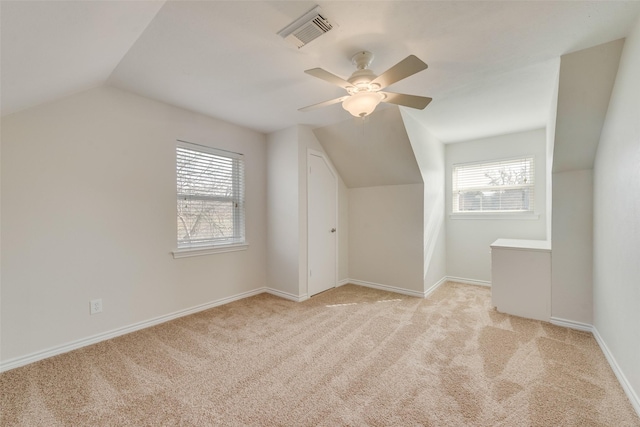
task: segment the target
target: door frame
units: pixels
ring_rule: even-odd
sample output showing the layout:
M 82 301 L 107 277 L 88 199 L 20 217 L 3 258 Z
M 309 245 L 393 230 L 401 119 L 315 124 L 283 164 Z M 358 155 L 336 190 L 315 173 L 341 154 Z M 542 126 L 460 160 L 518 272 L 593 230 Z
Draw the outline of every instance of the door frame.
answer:
M 339 226 L 339 181 L 338 183 L 339 176 L 335 168 L 330 160 L 324 152 L 308 148 L 306 159 L 306 209 L 306 235 L 307 239 L 306 246 L 306 270 L 305 275 L 307 298 L 312 297 L 309 293 L 309 279 L 310 275 L 309 260 L 309 200 L 310 186 L 309 182 L 310 168 L 310 156 L 320 157 L 328 167 L 329 172 L 333 175 L 335 182 L 335 211 L 334 213 L 336 233 L 335 242 L 335 274 L 332 288 L 338 287 L 339 265 L 339 242 L 341 230 Z

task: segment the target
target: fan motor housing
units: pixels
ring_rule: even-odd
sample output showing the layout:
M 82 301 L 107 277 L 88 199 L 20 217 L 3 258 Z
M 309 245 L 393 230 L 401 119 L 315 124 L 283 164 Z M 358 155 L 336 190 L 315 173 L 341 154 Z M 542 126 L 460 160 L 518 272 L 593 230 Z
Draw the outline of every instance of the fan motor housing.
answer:
M 351 94 L 362 92 L 375 92 L 380 89 L 380 85 L 371 83 L 377 76 L 369 69 L 356 70 L 347 81 L 352 84 L 353 84 L 354 88 L 352 89 L 346 89 Z
M 351 94 L 361 92 L 372 92 L 380 89 L 380 85 L 370 85 L 370 82 L 374 80 L 377 77 L 369 67 L 374 59 L 374 55 L 370 52 L 366 51 L 360 51 L 352 56 L 352 62 L 358 69 L 346 80 L 350 83 L 354 85 L 354 90 L 347 90 Z
M 356 66 L 358 70 L 363 69 L 369 68 L 374 58 L 374 54 L 368 51 L 360 51 L 352 56 L 352 63 Z
M 356 70 L 352 75 L 351 75 L 347 81 L 357 87 L 359 84 L 367 84 L 373 80 L 377 77 L 372 70 L 368 69 Z

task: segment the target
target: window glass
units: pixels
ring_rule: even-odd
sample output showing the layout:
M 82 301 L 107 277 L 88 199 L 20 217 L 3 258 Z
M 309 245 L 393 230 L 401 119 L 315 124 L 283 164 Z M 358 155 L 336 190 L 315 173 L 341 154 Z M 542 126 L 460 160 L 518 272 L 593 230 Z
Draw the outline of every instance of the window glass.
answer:
M 453 213 L 472 212 L 476 213 L 485 212 L 525 212 L 530 213 L 534 211 L 534 157 L 504 160 L 483 163 L 463 164 L 454 165 L 452 178 L 453 198 Z
M 178 248 L 197 248 L 245 242 L 244 221 L 244 164 L 243 155 L 179 141 L 176 151 L 177 193 L 177 240 Z

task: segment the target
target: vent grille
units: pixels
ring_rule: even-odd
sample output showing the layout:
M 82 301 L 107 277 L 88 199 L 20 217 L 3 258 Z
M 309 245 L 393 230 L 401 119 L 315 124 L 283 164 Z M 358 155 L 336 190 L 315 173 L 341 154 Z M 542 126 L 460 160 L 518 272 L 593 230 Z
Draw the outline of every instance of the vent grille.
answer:
M 293 43 L 299 48 L 304 46 L 332 29 L 334 26 L 321 11 L 318 5 L 277 33 L 286 40 Z

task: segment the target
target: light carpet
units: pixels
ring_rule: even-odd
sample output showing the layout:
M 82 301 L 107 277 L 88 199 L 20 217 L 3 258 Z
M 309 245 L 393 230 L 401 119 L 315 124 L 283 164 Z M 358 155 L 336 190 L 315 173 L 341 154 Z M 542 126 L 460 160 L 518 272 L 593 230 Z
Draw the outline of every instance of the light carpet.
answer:
M 331 290 L 299 304 L 264 294 L 238 301 L 22 367 L 0 374 L 1 426 L 345 426 L 640 426 L 640 421 L 591 334 L 498 313 L 490 307 L 490 289 L 447 282 L 426 300 L 352 285 Z

